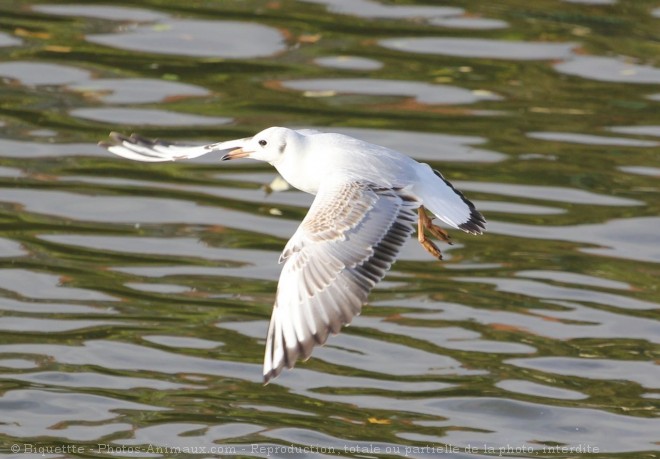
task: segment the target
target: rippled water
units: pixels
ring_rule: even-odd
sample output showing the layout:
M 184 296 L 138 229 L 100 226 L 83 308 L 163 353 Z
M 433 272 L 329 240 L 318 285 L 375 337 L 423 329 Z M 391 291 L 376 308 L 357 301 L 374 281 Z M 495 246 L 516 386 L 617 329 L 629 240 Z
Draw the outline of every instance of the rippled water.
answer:
M 657 49 L 660 7 L 650 0 L 593 0 L 424 3 L 348 0 L 165 2 L 38 4 L 27 1 L 0 2 L 0 449 L 0 456 L 20 452 L 36 457 L 173 457 L 235 455 L 258 457 L 385 456 L 468 458 L 487 456 L 625 458 L 657 457 L 660 442 L 659 295 L 660 66 Z M 270 125 L 303 126 L 348 134 L 404 151 L 437 167 L 475 202 L 489 220 L 488 233 L 479 237 L 453 232 L 456 245 L 443 248 L 444 262 L 433 261 L 413 239 L 354 324 L 267 386 L 261 384 L 262 349 L 279 272 L 278 255 L 313 198 L 293 190 L 266 192 L 276 173 L 255 162 L 220 163 L 215 156 L 177 164 L 142 164 L 115 158 L 95 145 L 111 130 L 182 141 L 205 142 L 247 136 Z

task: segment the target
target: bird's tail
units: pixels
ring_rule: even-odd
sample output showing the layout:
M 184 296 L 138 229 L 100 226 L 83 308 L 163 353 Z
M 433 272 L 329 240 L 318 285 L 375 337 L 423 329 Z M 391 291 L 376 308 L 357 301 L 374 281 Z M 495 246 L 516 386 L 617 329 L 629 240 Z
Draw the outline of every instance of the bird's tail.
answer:
M 425 163 L 419 172 L 419 181 L 415 188 L 415 192 L 422 200 L 424 206 L 428 209 L 438 218 L 451 226 L 472 234 L 481 234 L 485 229 L 486 221 L 482 214 L 476 209 L 473 203 L 469 200 L 447 180 L 443 176 L 439 171 L 432 169 Z

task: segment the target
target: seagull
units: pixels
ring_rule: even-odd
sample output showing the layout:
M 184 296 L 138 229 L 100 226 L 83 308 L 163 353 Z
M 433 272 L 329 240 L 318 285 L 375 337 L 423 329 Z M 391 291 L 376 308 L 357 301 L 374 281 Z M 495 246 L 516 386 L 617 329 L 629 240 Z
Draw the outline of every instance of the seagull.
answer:
M 198 146 L 176 144 L 160 140 L 150 140 L 135 134 L 129 137 L 112 132 L 108 141 L 98 144 L 114 154 L 137 161 L 154 162 L 184 160 L 215 152 L 229 151 L 220 158 L 224 161 L 247 158 L 270 163 L 291 186 L 316 196 L 307 214 L 285 247 L 278 261 L 283 264 L 267 336 L 263 371 L 264 385 L 281 373 L 284 367 L 292 368 L 298 359 L 308 360 L 315 346 L 325 344 L 330 334 L 337 334 L 359 314 L 370 292 L 392 266 L 401 248 L 412 233 L 417 219 L 418 242 L 434 257 L 442 259 L 441 251 L 426 233 L 451 245 L 451 239 L 444 229 L 432 223 L 433 215 L 451 227 L 476 235 L 484 232 L 486 220 L 470 201 L 436 170 L 394 150 L 337 133 L 325 133 L 308 129 L 295 130 L 282 127 L 270 127 L 251 137 Z

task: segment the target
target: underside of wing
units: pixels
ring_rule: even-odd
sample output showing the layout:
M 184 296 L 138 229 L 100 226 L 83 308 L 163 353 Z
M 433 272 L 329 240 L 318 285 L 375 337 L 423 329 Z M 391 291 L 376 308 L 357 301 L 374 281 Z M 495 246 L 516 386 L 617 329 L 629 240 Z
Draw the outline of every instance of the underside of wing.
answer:
M 99 143 L 100 146 L 119 156 L 133 160 L 145 162 L 160 162 L 190 159 L 204 155 L 215 151 L 219 151 L 237 148 L 244 139 L 234 140 L 230 141 L 198 146 L 176 144 L 161 140 L 153 140 L 134 134 L 128 137 L 113 131 L 109 136 L 109 140 Z
M 281 259 L 284 263 L 268 333 L 264 364 L 264 379 L 266 383 L 281 372 L 284 367 L 292 368 L 298 358 L 309 358 L 314 346 L 324 344 L 330 333 L 336 334 L 359 313 L 370 291 L 385 275 L 398 255 L 400 249 L 412 232 L 419 203 L 401 190 L 380 188 L 369 183 L 355 182 L 325 184 L 319 191 L 306 217 L 283 251 Z

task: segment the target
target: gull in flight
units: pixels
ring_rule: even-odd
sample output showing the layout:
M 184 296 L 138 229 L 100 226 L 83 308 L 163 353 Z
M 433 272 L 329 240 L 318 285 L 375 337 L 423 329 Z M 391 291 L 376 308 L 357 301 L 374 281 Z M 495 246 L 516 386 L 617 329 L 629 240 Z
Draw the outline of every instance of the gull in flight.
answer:
M 426 209 L 448 225 L 472 234 L 481 234 L 485 229 L 485 219 L 470 201 L 437 171 L 399 152 L 341 134 L 271 127 L 252 137 L 200 146 L 180 145 L 158 140 L 149 140 L 137 135 L 128 137 L 115 133 L 110 133 L 110 141 L 98 144 L 115 154 L 132 160 L 152 162 L 184 160 L 219 151 L 228 151 L 221 160 L 248 158 L 270 163 L 291 186 L 316 196 L 307 215 L 286 245 L 279 260 L 283 264 L 267 336 L 263 373 L 265 384 L 278 375 L 284 367 L 292 368 L 297 360 L 309 358 L 314 347 L 325 343 L 330 333 L 336 334 L 360 312 L 371 290 L 384 276 L 394 262 L 401 248 L 413 231 L 415 220 L 418 224 L 418 240 L 434 257 L 442 259 L 441 252 L 426 234 L 452 244 L 447 232 L 434 224 Z

